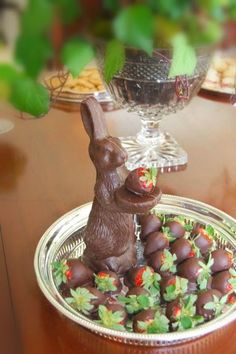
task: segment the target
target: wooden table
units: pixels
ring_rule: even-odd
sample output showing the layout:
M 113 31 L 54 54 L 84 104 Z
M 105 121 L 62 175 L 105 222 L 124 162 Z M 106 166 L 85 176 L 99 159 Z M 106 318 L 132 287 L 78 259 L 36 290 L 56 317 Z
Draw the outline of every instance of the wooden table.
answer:
M 236 329 L 236 322 L 221 331 L 194 342 L 170 348 L 143 348 L 115 343 L 99 337 L 59 315 L 43 296 L 37 285 L 33 268 L 33 257 L 36 246 L 42 234 L 53 222 L 67 211 L 92 199 L 95 173 L 87 154 L 88 138 L 83 129 L 79 114 L 52 110 L 45 119 L 24 121 L 17 118 L 17 113 L 6 107 L 0 107 L 0 117 L 9 117 L 15 124 L 14 130 L 0 136 L 0 216 L 1 232 L 0 255 L 0 281 L 1 297 L 0 306 L 1 314 L 0 319 L 1 327 L 0 336 L 1 354 L 81 354 L 150 353 L 201 353 L 218 354 L 223 353 L 232 354 L 236 352 L 236 340 L 234 336 Z M 176 137 L 189 154 L 188 168 L 184 171 L 162 175 L 159 180 L 164 192 L 198 199 L 218 207 L 236 218 L 236 109 L 229 105 L 208 101 L 198 97 L 183 111 L 166 119 L 163 126 Z M 135 115 L 128 114 L 123 111 L 117 111 L 106 115 L 110 131 L 114 135 L 126 135 L 135 133 L 140 125 Z

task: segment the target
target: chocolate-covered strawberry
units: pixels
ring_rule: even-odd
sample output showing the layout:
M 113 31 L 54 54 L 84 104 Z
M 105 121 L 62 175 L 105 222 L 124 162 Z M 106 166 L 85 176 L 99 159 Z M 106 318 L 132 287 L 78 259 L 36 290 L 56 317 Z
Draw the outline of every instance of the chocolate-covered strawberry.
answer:
M 126 294 L 126 297 L 131 296 L 135 296 L 144 295 L 149 296 L 150 294 L 150 292 L 144 288 L 137 286 L 138 287 L 134 287 L 130 288 Z
M 214 264 L 214 260 L 210 255 L 208 259 L 207 263 L 203 262 L 204 261 L 199 261 L 199 264 L 201 267 L 202 268 L 197 278 L 197 283 L 200 290 L 210 289 L 211 288 L 212 276 L 211 277 L 212 271 L 212 267 Z
M 146 243 L 144 249 L 144 256 L 147 258 L 153 253 L 157 251 L 165 249 L 169 247 L 169 240 L 167 235 L 161 232 L 153 232 L 147 236 Z
M 175 238 L 180 238 L 184 236 L 185 234 L 185 228 L 182 224 L 181 222 L 175 220 L 171 220 L 166 222 L 163 227 L 163 231 L 165 228 L 165 230 L 167 229 L 171 236 Z
M 216 289 L 222 293 L 223 294 L 227 294 L 236 290 L 236 274 L 235 270 L 231 268 L 230 270 L 223 271 L 215 274 L 213 275 L 211 285 L 212 289 Z
M 192 294 L 193 295 L 188 295 L 177 299 L 167 304 L 166 309 L 166 316 L 170 319 L 171 323 L 171 328 L 174 330 L 185 330 L 190 328 L 194 328 L 197 324 L 204 322 L 204 318 L 201 316 L 196 315 L 196 308 L 195 304 L 196 302 L 197 296 Z
M 215 306 L 212 306 L 206 305 L 213 302 L 216 303 L 220 303 L 220 299 L 222 295 L 218 290 L 214 289 L 210 289 L 202 292 L 198 294 L 197 300 L 196 303 L 196 311 L 198 315 L 202 316 L 207 320 L 209 320 L 215 317 L 216 311 L 214 307 Z
M 178 264 L 187 259 L 195 256 L 195 252 L 190 241 L 189 241 L 184 238 L 179 238 L 181 239 L 178 239 L 171 244 L 170 251 L 171 253 L 176 255 L 176 263 Z
M 159 293 L 159 287 L 160 275 L 156 273 L 155 273 L 153 268 L 148 266 L 138 266 L 140 267 L 135 267 L 130 269 L 125 275 L 124 280 L 125 285 L 129 287 L 143 287 L 147 290 L 154 294 L 158 295 Z
M 153 167 L 149 168 L 145 168 L 141 167 L 130 172 L 125 181 L 125 185 L 126 189 L 133 193 L 140 195 L 143 195 L 148 194 L 153 191 L 156 185 L 157 181 L 157 169 Z
M 157 333 L 167 333 L 169 330 L 169 322 L 168 318 L 159 311 L 150 309 L 146 310 L 144 310 L 134 316 L 133 321 L 133 331 L 137 333 L 148 333 L 152 334 Z
M 124 331 L 125 329 L 125 325 L 128 319 L 128 315 L 123 305 L 116 303 L 111 303 L 113 304 L 101 305 L 99 306 L 98 310 L 99 320 L 98 322 L 102 325 L 107 328 Z
M 199 275 L 202 270 L 202 266 L 201 263 L 203 263 L 203 259 L 197 258 L 189 258 L 177 266 L 177 271 L 178 275 L 184 278 L 186 278 L 191 282 L 196 282 Z
M 148 309 L 153 307 L 159 303 L 159 298 L 157 297 L 152 297 L 149 292 L 145 289 L 141 287 L 134 287 L 130 289 L 126 295 L 126 296 L 119 295 L 118 297 L 118 301 L 123 304 L 125 305 L 126 309 L 129 314 L 134 314 L 141 311 L 141 310 Z
M 69 304 L 76 310 L 83 313 L 83 314 L 88 315 L 96 311 L 98 306 L 106 302 L 106 299 L 105 295 L 95 288 L 89 287 L 87 288 L 79 287 L 74 290 L 75 289 L 70 289 L 70 292 L 71 296 L 65 299 L 68 304 Z
M 227 250 L 221 249 L 216 249 L 218 250 L 214 250 L 211 254 L 211 257 L 213 260 L 214 261 L 211 268 L 213 274 L 214 273 L 219 272 L 225 270 L 227 270 L 232 266 L 233 262 L 233 256 L 231 252 Z
M 207 226 L 206 229 L 200 226 L 194 228 L 191 235 L 194 237 L 194 242 L 196 246 L 200 249 L 202 255 L 206 255 L 211 250 L 214 245 L 214 240 L 213 238 L 214 234 L 214 230 L 211 226 Z
M 142 241 L 146 241 L 147 236 L 152 233 L 155 232 L 160 231 L 160 230 L 162 226 L 162 222 L 160 218 L 154 214 L 150 214 L 146 215 L 142 215 L 139 219 L 141 228 L 140 238 Z
M 176 259 L 176 255 L 171 253 L 166 249 L 163 250 L 154 252 L 151 255 L 148 259 L 148 263 L 154 270 L 155 271 L 159 273 L 163 276 L 167 276 L 171 274 L 176 272 L 176 267 L 175 263 Z
M 74 289 L 78 287 L 87 285 L 92 284 L 93 280 L 93 273 L 91 269 L 86 266 L 83 262 L 78 259 L 68 259 L 54 262 L 52 266 L 53 266 L 53 275 L 57 286 L 65 288 L 72 288 Z
M 95 282 L 96 286 L 101 292 L 106 293 L 111 293 L 116 294 L 114 293 L 119 293 L 122 287 L 121 281 L 120 280 L 117 274 L 114 272 L 106 270 L 98 272 L 95 276 Z
M 188 280 L 184 278 L 182 278 L 178 276 L 171 276 L 168 278 L 163 278 L 160 283 L 160 290 L 162 298 L 167 302 L 173 301 L 174 300 L 180 296 L 182 296 L 187 293 L 188 289 Z

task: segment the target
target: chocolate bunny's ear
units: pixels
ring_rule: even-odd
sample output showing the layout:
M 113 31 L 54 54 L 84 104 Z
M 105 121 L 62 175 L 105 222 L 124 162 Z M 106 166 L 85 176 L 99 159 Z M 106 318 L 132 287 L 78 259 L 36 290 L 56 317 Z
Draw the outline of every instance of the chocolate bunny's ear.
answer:
M 104 114 L 100 105 L 95 98 L 91 97 L 89 97 L 81 103 L 81 113 L 82 119 L 85 129 L 89 136 L 91 140 L 100 140 L 108 136 L 108 133 L 106 124 Z

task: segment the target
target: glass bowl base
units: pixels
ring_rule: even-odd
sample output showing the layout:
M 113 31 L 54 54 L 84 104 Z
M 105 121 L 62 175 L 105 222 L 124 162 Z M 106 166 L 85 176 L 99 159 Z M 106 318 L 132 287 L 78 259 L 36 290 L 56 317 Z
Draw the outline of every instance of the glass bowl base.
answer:
M 185 168 L 187 164 L 188 160 L 187 154 L 170 134 L 166 132 L 161 132 L 159 137 L 152 139 L 150 138 L 142 141 L 139 137 L 132 136 L 120 138 L 122 145 L 126 150 L 128 154 L 128 161 L 126 162 L 126 166 L 128 170 L 132 170 L 139 167 L 157 167 L 160 172 L 168 172 L 181 170 Z

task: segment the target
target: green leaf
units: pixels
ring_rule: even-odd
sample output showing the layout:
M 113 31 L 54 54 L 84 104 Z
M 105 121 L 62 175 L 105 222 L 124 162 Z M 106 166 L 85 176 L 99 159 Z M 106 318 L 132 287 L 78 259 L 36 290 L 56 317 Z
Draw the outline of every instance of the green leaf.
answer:
M 190 317 L 184 316 L 186 317 L 182 317 L 181 320 L 181 324 L 183 328 L 184 329 L 188 329 L 192 327 L 192 321 Z
M 158 310 L 155 315 L 154 321 L 149 324 L 151 325 L 148 325 L 147 332 L 147 333 L 151 334 L 152 333 L 167 333 L 169 330 L 169 319 L 164 315 L 162 315 Z
M 21 28 L 22 32 L 27 33 L 32 35 L 35 34 L 41 34 L 46 32 L 50 27 L 52 23 L 53 15 L 53 7 L 50 1 L 46 0 L 30 0 L 29 2 L 28 0 L 28 5 L 23 13 L 21 17 Z
M 205 229 L 206 233 L 211 236 L 214 236 L 215 231 L 213 227 L 211 225 L 207 225 Z
M 119 0 L 103 0 L 102 3 L 103 3 L 103 7 L 107 10 L 113 13 L 117 12 L 120 8 L 120 5 Z
M 18 39 L 16 43 L 16 47 L 15 52 L 16 59 L 23 67 L 29 76 L 36 78 L 43 68 L 47 61 L 52 55 L 53 51 L 52 52 L 51 44 L 47 37 L 40 35 L 35 36 L 27 33 L 28 34 L 22 34 Z
M 204 305 L 204 309 L 209 310 L 215 310 L 215 309 L 216 306 L 214 302 L 209 302 Z
M 123 8 L 115 19 L 113 25 L 116 38 L 125 44 L 129 46 L 133 46 L 142 50 L 146 52 L 151 56 L 153 49 L 153 42 L 154 22 L 154 18 L 152 13 L 148 6 L 142 5 L 137 4 Z
M 69 24 L 75 21 L 79 16 L 81 12 L 81 10 L 80 5 L 78 0 L 53 0 L 56 5 L 58 6 L 60 17 L 61 19 L 64 24 Z
M 65 299 L 67 303 L 77 310 L 80 311 L 85 314 L 89 314 L 89 310 L 90 312 L 94 307 L 95 306 L 89 302 L 92 300 L 97 299 L 97 297 L 91 293 L 90 293 L 88 289 L 79 287 L 74 290 L 72 289 L 70 290 L 72 297 L 67 298 Z
M 181 75 L 193 75 L 196 65 L 197 61 L 196 54 L 194 50 L 187 42 L 187 39 L 184 33 L 179 33 L 172 39 L 173 51 L 173 56 L 169 73 L 169 78 L 172 78 Z
M 94 57 L 94 52 L 92 46 L 87 42 L 81 39 L 77 38 L 73 38 L 65 44 L 62 50 L 61 55 L 61 59 L 63 63 L 70 71 L 73 76 L 77 76 L 83 69 Z
M 18 78 L 21 74 L 15 67 L 9 64 L 4 63 L 0 63 L 0 82 L 6 82 L 11 83 Z
M 113 313 L 113 312 L 109 310 L 103 305 L 99 305 L 98 312 L 100 320 L 99 323 L 108 328 L 110 328 L 120 330 L 124 330 L 124 325 L 123 327 L 120 323 L 124 318 L 124 317 L 121 311 L 117 311 Z
M 109 42 L 108 43 L 106 49 L 105 55 L 104 70 L 104 76 L 106 83 L 109 83 L 115 74 L 123 68 L 125 60 L 125 50 L 123 44 L 119 42 L 120 41 L 114 39 Z
M 95 283 L 98 289 L 103 292 L 116 291 L 117 289 L 117 287 L 115 285 L 115 279 L 107 274 L 107 276 L 102 277 L 98 275 L 95 275 Z
M 39 117 L 46 114 L 49 110 L 50 100 L 49 94 L 46 88 L 40 84 L 35 82 L 31 79 L 27 77 L 23 77 L 14 81 L 12 86 L 12 90 L 10 100 L 14 107 L 19 110 L 30 114 L 36 117 Z

